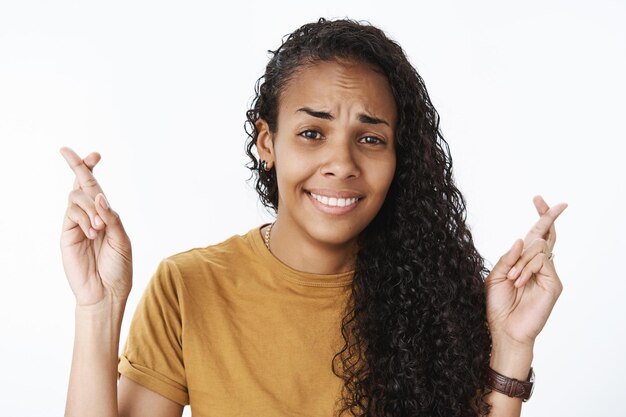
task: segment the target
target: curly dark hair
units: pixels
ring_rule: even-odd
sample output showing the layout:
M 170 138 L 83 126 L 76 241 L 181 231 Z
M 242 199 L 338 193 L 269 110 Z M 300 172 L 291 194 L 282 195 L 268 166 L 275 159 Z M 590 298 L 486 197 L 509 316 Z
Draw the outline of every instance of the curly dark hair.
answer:
M 246 152 L 251 160 L 247 165 L 256 181 L 256 189 L 263 204 L 271 210 L 278 211 L 278 192 L 275 169 L 263 170 L 253 152 L 258 134 L 255 124 L 261 117 L 267 122 L 272 132 L 276 132 L 280 94 L 299 68 L 316 62 L 347 59 L 375 67 L 387 76 L 398 110 L 396 137 L 396 171 L 383 206 L 361 235 L 351 293 L 341 325 L 344 346 L 333 358 L 332 371 L 344 381 L 340 414 L 348 411 L 354 416 L 475 416 L 488 414 L 490 407 L 484 396 L 489 392 L 485 385 L 491 349 L 491 337 L 487 323 L 484 281 L 488 271 L 474 244 L 466 219 L 466 203 L 454 182 L 449 147 L 439 129 L 439 117 L 430 100 L 423 81 L 399 45 L 370 23 L 346 19 L 332 21 L 321 18 L 317 22 L 304 25 L 292 33 L 272 55 L 264 75 L 257 80 L 255 87 L 256 96 L 246 114 Z

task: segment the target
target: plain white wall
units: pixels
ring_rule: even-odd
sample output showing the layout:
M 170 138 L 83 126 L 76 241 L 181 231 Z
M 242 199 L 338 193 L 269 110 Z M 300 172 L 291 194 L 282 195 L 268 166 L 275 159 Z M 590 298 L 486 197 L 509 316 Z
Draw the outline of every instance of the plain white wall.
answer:
M 537 217 L 531 197 L 541 193 L 549 204 L 570 203 L 557 222 L 556 266 L 565 288 L 536 344 L 534 362 L 537 378 L 534 397 L 523 406 L 523 416 L 626 416 L 622 399 L 625 341 L 625 274 L 622 266 L 625 226 L 624 123 L 626 88 L 626 6 L 618 1 L 558 2 L 544 1 L 506 2 L 396 2 L 390 1 L 224 2 L 214 9 L 208 2 L 118 1 L 106 2 L 16 1 L 0 2 L 0 276 L 2 287 L 0 310 L 0 355 L 3 359 L 0 406 L 1 415 L 50 416 L 63 414 L 72 351 L 74 299 L 63 272 L 58 244 L 63 214 L 74 177 L 57 149 L 67 144 L 83 156 L 96 149 L 103 157 L 95 172 L 113 207 L 120 213 L 134 245 L 134 283 L 122 331 L 123 344 L 131 316 L 147 282 L 161 258 L 186 249 L 216 243 L 236 233 L 242 233 L 270 218 L 246 181 L 243 117 L 267 60 L 267 50 L 276 48 L 285 34 L 321 16 L 365 19 L 382 28 L 402 45 L 426 83 L 452 152 L 456 180 L 468 203 L 468 220 L 480 251 L 493 265 L 516 238 L 523 237 Z

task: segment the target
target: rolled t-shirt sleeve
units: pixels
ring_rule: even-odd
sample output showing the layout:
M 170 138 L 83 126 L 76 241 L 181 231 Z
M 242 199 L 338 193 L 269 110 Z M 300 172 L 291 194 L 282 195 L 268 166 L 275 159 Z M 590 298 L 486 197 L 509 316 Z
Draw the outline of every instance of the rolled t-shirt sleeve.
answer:
M 132 319 L 127 339 L 119 357 L 118 368 L 118 380 L 121 374 L 153 391 L 182 405 L 189 405 L 189 400 L 182 349 L 182 323 L 179 297 L 182 286 L 180 273 L 172 260 L 163 259 L 158 266 L 142 296 Z

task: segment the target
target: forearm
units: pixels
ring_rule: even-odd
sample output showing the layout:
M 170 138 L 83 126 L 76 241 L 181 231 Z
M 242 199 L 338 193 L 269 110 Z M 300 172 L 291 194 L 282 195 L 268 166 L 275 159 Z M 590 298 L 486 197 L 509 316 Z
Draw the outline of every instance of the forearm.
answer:
M 528 376 L 532 362 L 533 356 L 533 346 L 516 346 L 511 344 L 499 343 L 495 340 L 494 341 L 490 363 L 491 368 L 500 373 L 508 377 L 520 380 L 526 380 Z M 522 399 L 510 397 L 494 390 L 484 398 L 492 407 L 488 417 L 518 417 L 521 415 Z
M 117 398 L 117 374 L 118 354 L 121 325 L 126 301 L 115 300 L 108 296 L 99 303 L 91 306 L 76 306 L 75 315 L 75 334 L 73 354 L 65 412 L 65 417 L 90 417 L 94 416 L 111 417 L 118 417 Z

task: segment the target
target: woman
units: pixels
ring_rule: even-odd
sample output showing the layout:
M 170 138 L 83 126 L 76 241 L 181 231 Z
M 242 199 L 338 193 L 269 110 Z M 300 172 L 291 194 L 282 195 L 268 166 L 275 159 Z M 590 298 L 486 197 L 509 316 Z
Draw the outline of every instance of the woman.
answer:
M 256 88 L 257 95 L 247 115 L 248 153 L 261 201 L 276 212 L 276 221 L 208 248 L 197 248 L 168 257 L 159 265 L 135 313 L 127 341 L 117 364 L 120 326 L 132 279 L 131 245 L 118 215 L 111 209 L 91 171 L 101 157 L 93 152 L 83 160 L 67 147 L 60 151 L 77 175 L 65 218 L 61 243 L 65 271 L 77 301 L 75 347 L 65 415 L 180 416 L 184 405 L 191 404 L 194 415 L 411 416 L 520 416 L 522 398 L 529 398 L 533 344 L 562 289 L 551 259 L 556 236 L 554 221 L 568 205 L 563 203 L 550 208 L 540 196 L 533 199 L 540 218 L 523 241 L 519 238 L 490 271 L 486 270 L 465 221 L 465 201 L 452 180 L 452 163 L 447 145 L 438 129 L 439 119 L 422 81 L 399 46 L 375 27 L 348 20 L 319 20 L 296 30 L 275 52 Z M 498 379 L 519 390 L 511 393 L 498 386 Z

